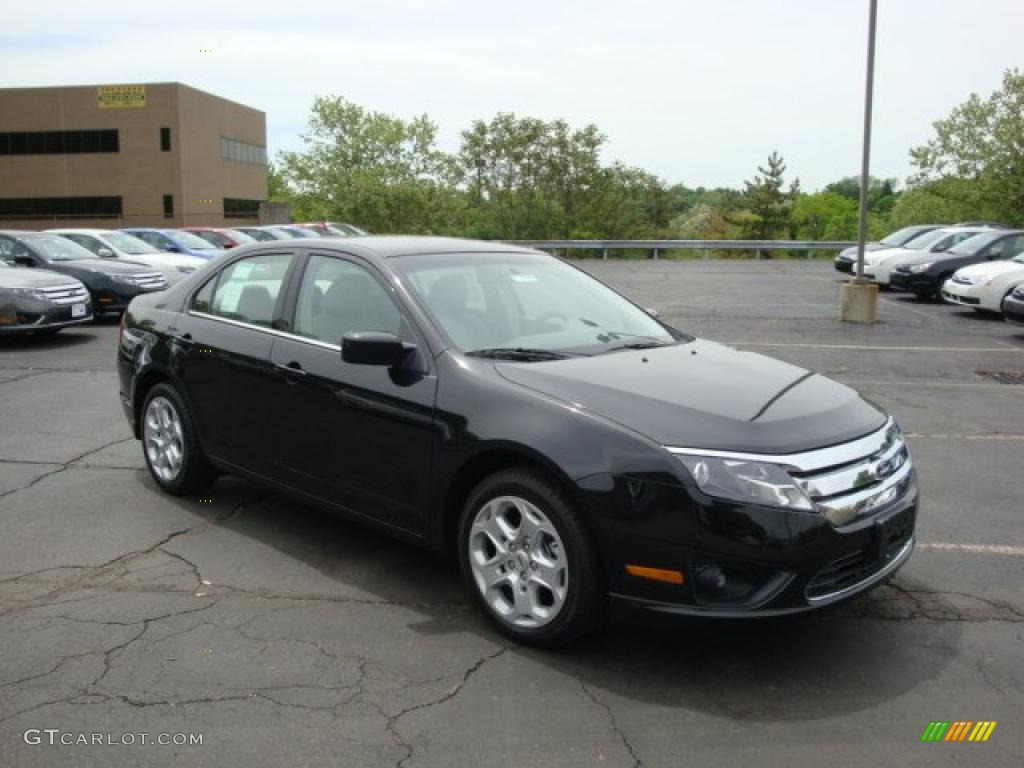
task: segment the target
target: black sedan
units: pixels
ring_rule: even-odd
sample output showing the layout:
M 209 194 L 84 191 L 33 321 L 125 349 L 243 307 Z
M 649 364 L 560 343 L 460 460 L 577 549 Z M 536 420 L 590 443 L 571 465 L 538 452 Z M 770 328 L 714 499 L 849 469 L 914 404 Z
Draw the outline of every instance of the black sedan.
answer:
M 147 266 L 126 261 L 102 259 L 87 249 L 59 235 L 48 233 L 0 231 L 0 258 L 15 266 L 44 269 L 71 277 L 84 284 L 90 295 L 93 309 L 98 314 L 109 312 L 122 312 L 134 297 L 144 293 L 165 290 L 168 284 L 161 273 Z
M 1001 307 L 1004 316 L 1007 321 L 1016 325 L 1024 325 L 1024 283 L 1015 289 L 1010 295 L 1004 298 Z
M 54 272 L 14 268 L 0 258 L 0 335 L 25 334 L 47 335 L 56 333 L 63 328 L 92 321 L 91 299 L 83 284 L 79 281 Z
M 1007 230 L 1003 229 L 984 232 L 962 241 L 947 251 L 937 253 L 929 252 L 901 260 L 893 269 L 890 278 L 890 287 L 894 290 L 914 293 L 921 300 L 938 296 L 943 284 L 960 268 L 986 261 L 1007 260 L 1024 251 L 1024 230 Z
M 249 244 L 230 252 L 164 293 L 136 298 L 124 318 L 118 360 L 121 401 L 155 482 L 170 494 L 200 493 L 221 471 L 239 475 L 457 557 L 472 594 L 500 629 L 523 643 L 559 645 L 599 625 L 606 615 L 670 622 L 682 616 L 751 617 L 796 613 L 834 603 L 875 587 L 910 557 L 918 500 L 915 472 L 900 432 L 891 417 L 847 387 L 792 365 L 689 336 L 670 327 L 575 267 L 546 254 L 508 245 L 447 239 L 377 237 Z

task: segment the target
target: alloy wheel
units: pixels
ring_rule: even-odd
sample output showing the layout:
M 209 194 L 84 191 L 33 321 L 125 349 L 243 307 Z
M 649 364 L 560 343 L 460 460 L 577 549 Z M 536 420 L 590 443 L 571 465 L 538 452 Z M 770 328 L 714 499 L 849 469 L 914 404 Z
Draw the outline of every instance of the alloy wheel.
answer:
M 185 452 L 182 423 L 176 407 L 169 399 L 158 395 L 149 402 L 144 416 L 143 431 L 143 440 L 147 458 L 154 474 L 164 483 L 173 481 L 180 473 L 184 462 Z

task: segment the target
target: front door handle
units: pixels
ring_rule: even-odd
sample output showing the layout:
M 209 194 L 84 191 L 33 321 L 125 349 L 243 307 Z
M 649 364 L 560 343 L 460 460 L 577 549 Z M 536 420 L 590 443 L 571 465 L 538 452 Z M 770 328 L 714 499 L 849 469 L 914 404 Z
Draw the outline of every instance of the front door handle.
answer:
M 286 380 L 293 382 L 299 378 L 304 377 L 307 373 L 298 362 L 293 361 L 285 364 L 278 363 L 274 366 L 284 373 Z

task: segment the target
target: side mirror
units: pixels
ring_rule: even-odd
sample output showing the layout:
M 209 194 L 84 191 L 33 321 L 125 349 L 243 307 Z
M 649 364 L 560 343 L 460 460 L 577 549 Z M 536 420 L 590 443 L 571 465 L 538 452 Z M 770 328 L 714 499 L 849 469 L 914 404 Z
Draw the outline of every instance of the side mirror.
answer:
M 342 341 L 341 357 L 344 362 L 362 365 L 393 366 L 401 364 L 415 349 L 415 345 L 404 343 L 393 334 L 379 331 L 346 332 Z
M 110 249 L 105 247 L 101 247 L 96 251 L 96 255 L 102 258 L 115 258 L 115 253 Z
M 26 267 L 34 267 L 35 265 L 34 259 L 30 256 L 26 255 L 18 255 L 14 257 L 14 261 L 16 265 Z
M 166 251 L 174 253 L 181 253 L 182 251 L 181 247 L 176 244 L 172 243 L 166 246 Z

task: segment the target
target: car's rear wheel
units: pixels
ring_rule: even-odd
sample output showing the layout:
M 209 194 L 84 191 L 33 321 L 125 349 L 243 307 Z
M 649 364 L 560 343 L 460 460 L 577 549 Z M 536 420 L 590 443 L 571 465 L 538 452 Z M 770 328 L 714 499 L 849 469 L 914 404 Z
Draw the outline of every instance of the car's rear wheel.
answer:
M 462 513 L 459 529 L 459 555 L 464 578 L 483 609 L 502 632 L 520 642 L 543 647 L 560 646 L 596 628 L 601 623 L 604 611 L 605 591 L 597 550 L 581 517 L 565 494 L 542 474 L 529 468 L 505 470 L 487 478 L 471 493 Z
M 154 386 L 147 394 L 142 411 L 142 439 L 144 456 L 151 475 L 162 489 L 174 495 L 188 495 L 204 489 L 216 478 L 216 472 L 202 453 L 191 417 L 181 397 L 171 384 L 161 383 Z

